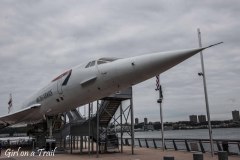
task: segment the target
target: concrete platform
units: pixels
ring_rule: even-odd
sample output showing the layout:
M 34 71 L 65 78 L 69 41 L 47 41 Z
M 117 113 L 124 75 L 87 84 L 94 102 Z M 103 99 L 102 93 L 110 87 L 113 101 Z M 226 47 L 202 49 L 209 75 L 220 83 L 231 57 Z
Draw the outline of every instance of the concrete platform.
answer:
M 129 147 L 124 147 L 124 152 L 122 153 L 111 153 L 99 154 L 99 158 L 96 158 L 96 154 L 88 155 L 88 152 L 84 151 L 85 152 L 81 155 L 75 151 L 73 154 L 68 153 L 66 154 L 55 154 L 54 156 L 42 157 L 44 156 L 24 157 L 19 157 L 21 156 L 8 158 L 4 155 L 4 151 L 2 151 L 2 155 L 0 158 L 0 160 L 35 160 L 33 159 L 42 160 L 84 160 L 88 159 L 97 160 L 162 160 L 164 155 L 165 156 L 174 156 L 176 160 L 192 160 L 193 158 L 193 153 L 189 152 L 181 151 L 163 151 L 159 149 L 136 148 L 135 149 L 135 153 L 133 156 L 131 153 L 131 148 Z M 216 154 L 213 158 L 209 153 L 205 153 L 204 156 L 204 160 L 218 160 L 218 156 Z M 240 156 L 229 156 L 228 159 L 231 160 L 240 160 Z

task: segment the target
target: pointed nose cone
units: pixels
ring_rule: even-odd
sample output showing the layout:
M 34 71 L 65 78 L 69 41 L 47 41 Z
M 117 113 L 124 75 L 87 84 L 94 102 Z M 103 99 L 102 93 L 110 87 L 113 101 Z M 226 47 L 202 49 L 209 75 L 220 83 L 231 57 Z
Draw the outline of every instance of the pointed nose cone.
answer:
M 127 79 L 131 79 L 132 84 L 136 84 L 143 81 L 153 77 L 161 73 L 162 73 L 176 65 L 180 63 L 194 55 L 203 50 L 203 48 L 199 49 L 182 50 L 180 51 L 164 52 L 156 53 L 139 56 L 125 59 L 125 66 L 128 66 L 128 69 L 124 69 L 127 71 L 124 73 L 128 73 Z
M 203 50 L 204 49 L 189 49 L 191 50 L 186 50 L 167 52 L 155 53 L 147 55 L 145 55 L 133 58 L 133 60 L 135 63 L 136 67 L 136 71 L 140 72 L 144 72 L 144 74 L 148 74 L 154 76 L 163 72 L 182 62 L 187 59 L 191 57 L 199 52 Z
M 180 63 L 201 51 L 205 49 L 223 43 L 221 42 L 204 48 L 201 48 L 176 51 L 155 53 L 139 56 L 128 58 L 123 59 L 119 59 L 110 63 L 107 63 L 103 65 L 98 65 L 98 69 L 100 77 L 99 80 L 99 84 L 102 90 L 104 90 L 101 96 L 114 93 L 116 91 L 118 91 L 134 85 L 144 81 L 166 71 L 167 70 Z

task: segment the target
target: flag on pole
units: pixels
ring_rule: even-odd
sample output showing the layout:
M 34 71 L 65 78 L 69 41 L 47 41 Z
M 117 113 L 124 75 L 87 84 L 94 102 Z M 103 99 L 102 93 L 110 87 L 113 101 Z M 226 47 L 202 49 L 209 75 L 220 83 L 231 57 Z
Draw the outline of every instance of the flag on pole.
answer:
M 10 98 L 8 104 L 9 105 L 8 108 L 8 112 L 9 114 L 12 107 L 12 94 L 10 94 Z
M 155 88 L 156 91 L 160 90 L 160 84 L 159 75 L 157 75 L 156 78 L 156 90 Z
M 160 98 L 163 98 L 162 89 L 160 82 L 160 79 L 158 74 L 156 77 L 156 89 L 155 90 L 160 92 Z

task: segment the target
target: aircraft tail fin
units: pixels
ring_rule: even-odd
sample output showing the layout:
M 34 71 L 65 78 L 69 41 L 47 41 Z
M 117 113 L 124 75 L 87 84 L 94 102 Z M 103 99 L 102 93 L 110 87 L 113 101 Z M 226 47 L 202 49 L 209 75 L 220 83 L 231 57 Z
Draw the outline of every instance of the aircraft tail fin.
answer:
M 12 106 L 12 94 L 10 92 L 10 95 L 8 103 L 8 113 L 10 113 Z

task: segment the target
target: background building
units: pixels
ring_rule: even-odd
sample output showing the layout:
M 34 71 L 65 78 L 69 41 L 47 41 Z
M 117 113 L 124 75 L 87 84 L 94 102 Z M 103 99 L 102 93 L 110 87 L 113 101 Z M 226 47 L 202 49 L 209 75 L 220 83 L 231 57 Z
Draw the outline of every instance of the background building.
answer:
M 191 115 L 189 116 L 190 122 L 198 123 L 196 122 L 198 122 L 197 117 L 197 115 Z
M 139 119 L 137 118 L 135 118 L 135 125 L 138 125 L 139 123 Z
M 234 121 L 239 121 L 240 120 L 239 111 L 236 110 L 232 111 L 233 122 Z
M 144 123 L 145 125 L 148 124 L 148 119 L 146 118 L 144 118 Z
M 199 123 L 206 122 L 206 115 L 198 115 L 198 119 Z

